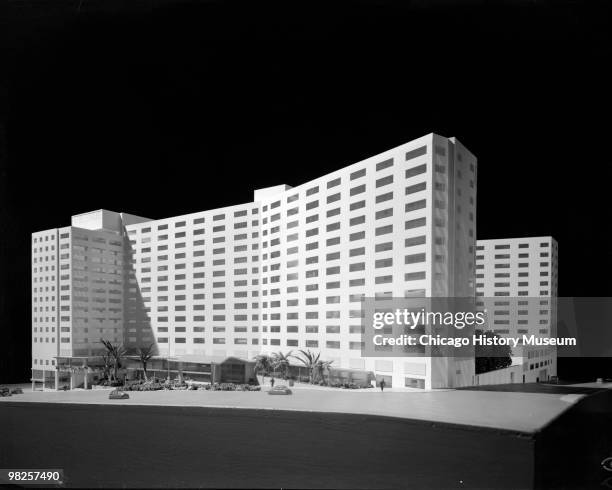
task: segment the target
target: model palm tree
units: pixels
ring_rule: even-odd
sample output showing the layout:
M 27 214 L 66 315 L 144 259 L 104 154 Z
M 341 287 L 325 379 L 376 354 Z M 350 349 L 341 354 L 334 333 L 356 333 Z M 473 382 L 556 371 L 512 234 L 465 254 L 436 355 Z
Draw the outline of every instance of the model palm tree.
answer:
M 289 359 L 293 357 L 291 350 L 286 354 L 280 352 L 273 354 L 273 367 L 275 372 L 278 370 L 283 378 L 286 379 L 288 370 L 290 365 Z
M 254 374 L 256 375 L 261 372 L 264 377 L 269 373 L 272 366 L 272 360 L 269 355 L 264 354 L 256 355 L 255 359 Z
M 154 344 L 150 344 L 148 347 L 138 348 L 138 354 L 143 370 L 145 381 L 148 381 L 147 372 L 147 362 L 153 357 L 154 353 Z
M 121 365 L 121 359 L 125 356 L 126 350 L 122 345 L 117 346 L 112 344 L 109 340 L 101 339 L 101 342 L 107 350 L 108 355 L 110 360 L 111 360 L 113 369 L 112 374 L 112 380 L 117 382 L 118 374 L 118 370 Z
M 320 357 L 320 353 L 316 354 L 316 355 L 308 349 L 308 351 L 300 350 L 301 356 L 296 356 L 296 358 L 303 363 L 308 370 L 309 376 L 309 382 L 313 383 L 314 379 L 315 369 Z
M 111 376 L 111 367 L 112 363 L 111 358 L 108 352 L 106 352 L 102 354 L 102 359 L 104 364 L 103 369 L 103 375 L 105 379 L 110 380 Z
M 325 372 L 329 372 L 329 368 L 333 361 L 325 361 L 317 360 L 314 367 L 315 377 L 317 379 L 324 379 Z

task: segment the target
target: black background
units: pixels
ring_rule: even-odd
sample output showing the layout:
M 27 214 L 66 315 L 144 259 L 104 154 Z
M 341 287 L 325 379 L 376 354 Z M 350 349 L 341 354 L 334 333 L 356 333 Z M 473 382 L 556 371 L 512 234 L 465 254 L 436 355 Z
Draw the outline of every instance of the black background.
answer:
M 245 3 L 210 1 L 13 1 L 2 14 L 0 82 L 0 268 L 1 383 L 29 380 L 31 325 L 30 292 L 30 233 L 68 225 L 73 214 L 104 208 L 156 219 L 250 201 L 255 188 L 281 184 L 297 185 L 431 132 L 456 137 L 479 158 L 477 230 L 479 239 L 551 235 L 559 241 L 559 295 L 564 296 L 611 296 L 610 191 L 611 41 L 610 18 L 604 2 L 552 1 L 388 1 Z M 580 367 L 589 376 L 601 373 L 601 365 L 583 362 Z M 560 362 L 560 375 L 577 374 L 576 367 Z

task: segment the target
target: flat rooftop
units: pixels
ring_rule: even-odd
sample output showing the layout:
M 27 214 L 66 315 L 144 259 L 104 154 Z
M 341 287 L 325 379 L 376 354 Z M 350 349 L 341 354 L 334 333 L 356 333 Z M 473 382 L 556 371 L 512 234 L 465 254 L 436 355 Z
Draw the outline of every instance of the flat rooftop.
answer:
M 0 399 L 0 403 L 19 403 L 23 402 L 44 403 L 95 404 L 202 407 L 268 410 L 278 410 L 373 415 L 460 425 L 508 430 L 529 433 L 537 431 L 563 412 L 584 395 L 574 394 L 528 393 L 455 390 L 419 392 L 383 392 L 379 390 L 352 392 L 345 390 L 322 390 L 298 389 L 288 396 L 271 396 L 267 394 L 268 387 L 264 387 L 261 392 L 234 392 L 194 390 L 143 392 L 129 392 L 130 398 L 126 400 L 108 400 L 109 390 L 77 390 L 64 392 L 46 391 L 27 392 Z

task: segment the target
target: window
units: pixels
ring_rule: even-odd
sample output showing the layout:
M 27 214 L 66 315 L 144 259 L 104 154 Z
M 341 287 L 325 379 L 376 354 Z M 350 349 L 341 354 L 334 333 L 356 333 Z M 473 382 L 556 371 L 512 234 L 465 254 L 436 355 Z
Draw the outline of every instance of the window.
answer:
M 393 159 L 389 159 L 384 161 L 383 162 L 377 163 L 376 168 L 377 171 L 380 171 L 391 167 L 392 165 L 393 167 Z
M 361 215 L 363 216 L 358 216 L 350 219 L 350 226 L 353 226 L 365 223 L 365 215 Z M 334 229 L 339 229 L 340 227 L 340 223 L 337 223 L 337 228 Z M 328 227 L 327 231 L 330 231 L 329 227 L 331 226 L 329 224 Z M 392 213 L 392 208 L 391 211 Z
M 422 272 L 418 272 L 406 273 L 405 276 L 405 281 L 422 280 L 426 278 L 425 272 L 423 270 Z
M 361 247 L 359 248 L 355 248 L 350 250 L 349 255 L 351 257 L 363 255 L 365 255 L 365 247 Z
M 387 258 L 385 259 L 380 259 L 375 261 L 375 268 L 380 268 L 391 267 L 393 264 L 393 259 L 391 258 Z
M 417 254 L 406 255 L 405 258 L 405 264 L 411 264 L 425 262 L 426 258 L 426 254 L 424 253 L 419 253 Z
M 393 183 L 393 175 L 390 175 L 376 180 L 376 188 L 379 188 L 390 184 Z
M 375 284 L 385 284 L 392 283 L 393 277 L 392 275 L 389 275 L 385 276 L 379 276 L 375 278 Z
M 354 241 L 362 239 L 366 238 L 365 237 L 365 231 L 359 231 L 361 232 L 352 233 L 349 237 L 350 241 Z
M 410 160 L 426 154 L 427 153 L 427 149 L 426 145 L 421 147 L 417 148 L 406 153 L 405 159 L 408 161 Z
M 405 224 L 405 228 L 406 230 L 421 227 L 426 225 L 426 219 L 424 216 L 423 218 L 419 218 L 411 220 L 406 221 Z
M 340 185 L 341 181 L 341 178 L 337 178 L 327 182 L 327 189 L 329 189 L 337 186 Z
M 350 196 L 352 196 L 360 194 L 366 191 L 366 185 L 364 184 L 361 185 L 357 186 L 350 189 Z
M 340 200 L 341 196 L 340 192 L 327 197 L 327 201 L 325 201 L 329 204 L 337 201 Z
M 390 225 L 382 226 L 376 228 L 375 233 L 376 236 L 379 236 L 391 233 L 393 232 L 393 226 L 392 224 Z
M 405 194 L 408 195 L 418 192 L 426 190 L 426 182 L 423 182 L 409 186 L 405 188 Z
M 425 173 L 427 168 L 426 164 L 423 164 L 406 170 L 405 174 L 406 178 L 409 178 Z
M 427 200 L 423 199 L 422 200 L 411 202 L 406 204 L 405 207 L 405 212 L 410 212 L 416 210 L 422 209 L 426 207 L 426 201 Z
M 389 192 L 384 194 L 376 196 L 376 203 L 379 203 L 388 201 L 393 199 L 393 192 Z
M 384 243 L 376 244 L 375 248 L 375 252 L 380 252 L 389 251 L 393 249 L 393 243 L 391 242 L 386 242 Z
M 405 247 L 410 247 L 418 245 L 422 245 L 426 243 L 426 236 L 421 236 L 413 237 L 405 239 Z
M 366 175 L 366 169 L 364 168 L 362 169 L 361 169 L 351 173 L 350 176 L 350 180 L 354 180 L 364 176 Z
M 376 220 L 381 219 L 388 217 L 393 216 L 393 208 L 386 208 L 388 209 L 381 210 L 376 212 L 375 218 Z

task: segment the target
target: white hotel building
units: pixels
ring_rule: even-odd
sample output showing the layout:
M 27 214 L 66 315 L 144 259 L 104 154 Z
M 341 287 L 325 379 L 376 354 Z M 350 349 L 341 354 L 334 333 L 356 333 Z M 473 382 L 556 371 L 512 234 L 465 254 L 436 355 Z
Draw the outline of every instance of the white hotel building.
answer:
M 132 347 L 157 343 L 159 355 L 192 361 L 228 356 L 251 358 L 258 353 L 310 349 L 340 369 L 371 371 L 390 386 L 433 388 L 471 384 L 474 372 L 473 359 L 361 357 L 361 300 L 365 297 L 475 297 L 476 201 L 476 158 L 455 139 L 431 134 L 293 188 L 285 185 L 255 190 L 253 202 L 164 219 L 154 220 L 102 210 L 72 217 L 72 226 L 32 234 L 33 268 L 33 378 L 43 369 L 52 369 L 56 357 L 88 358 L 100 353 L 100 337 Z
M 549 236 L 538 237 L 478 240 L 476 256 L 476 288 L 480 306 L 486 306 L 489 329 L 503 337 L 520 337 L 524 334 L 539 337 L 556 337 L 558 281 L 558 245 L 555 239 Z M 537 371 L 537 379 L 541 381 L 557 375 L 557 359 L 555 346 L 524 349 L 520 348 L 513 353 L 518 363 L 523 363 L 526 372 Z

